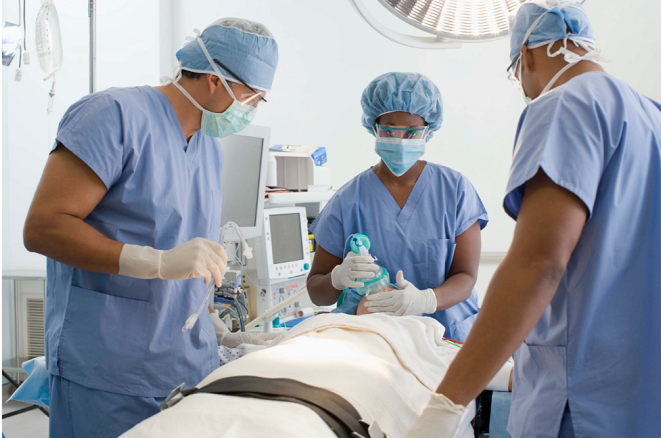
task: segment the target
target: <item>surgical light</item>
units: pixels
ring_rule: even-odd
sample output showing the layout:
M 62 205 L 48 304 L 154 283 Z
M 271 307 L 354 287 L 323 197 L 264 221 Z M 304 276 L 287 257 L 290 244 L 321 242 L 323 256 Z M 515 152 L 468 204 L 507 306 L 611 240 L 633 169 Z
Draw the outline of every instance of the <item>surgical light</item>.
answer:
M 384 7 L 400 19 L 422 31 L 432 34 L 434 37 L 423 37 L 403 34 L 389 29 L 376 20 L 367 9 L 361 0 L 350 0 L 362 17 L 377 31 L 394 42 L 416 48 L 435 49 L 460 48 L 463 42 L 471 42 L 491 40 L 503 37 L 508 34 L 508 15 L 514 11 L 523 0 L 378 0 Z

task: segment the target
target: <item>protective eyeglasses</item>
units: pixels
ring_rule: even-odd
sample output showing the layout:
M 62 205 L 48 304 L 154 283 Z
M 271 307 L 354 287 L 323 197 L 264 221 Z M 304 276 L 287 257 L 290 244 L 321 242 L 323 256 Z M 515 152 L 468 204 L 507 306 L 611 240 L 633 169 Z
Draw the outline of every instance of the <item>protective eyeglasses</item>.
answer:
M 509 66 L 506 71 L 507 75 L 507 78 L 511 81 L 515 82 L 519 82 L 519 79 L 517 79 L 516 74 L 516 70 L 520 57 L 520 53 L 519 53 L 512 62 Z
M 218 60 L 214 59 L 212 60 L 237 80 L 235 81 L 249 89 L 253 93 L 245 93 L 235 97 L 242 103 L 247 104 L 256 107 L 258 103 L 262 101 L 267 104 L 267 100 L 264 97 L 266 93 L 265 91 L 259 91 L 248 85 L 227 67 Z
M 375 127 L 375 132 L 377 137 L 384 138 L 414 139 L 425 139 L 427 136 L 429 128 L 428 126 L 421 127 L 409 126 L 385 126 L 376 124 Z

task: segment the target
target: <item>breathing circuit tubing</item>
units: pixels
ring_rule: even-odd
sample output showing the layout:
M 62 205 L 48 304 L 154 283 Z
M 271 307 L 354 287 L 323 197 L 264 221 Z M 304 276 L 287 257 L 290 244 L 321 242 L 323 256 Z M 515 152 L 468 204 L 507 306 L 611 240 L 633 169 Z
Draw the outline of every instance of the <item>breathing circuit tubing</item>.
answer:
M 213 277 L 202 300 L 196 312 L 190 315 L 182 329 L 182 333 L 191 329 L 195 324 L 199 316 L 207 305 L 210 299 L 212 302 L 215 288 L 215 283 Z M 243 254 L 247 259 L 251 259 L 253 257 L 252 250 L 241 233 L 237 224 L 233 222 L 228 222 L 221 228 L 219 242 L 223 246 L 225 242 L 224 237 L 225 237 L 225 233 L 229 228 L 233 228 L 241 241 L 243 248 Z M 237 312 L 241 313 L 237 306 Z

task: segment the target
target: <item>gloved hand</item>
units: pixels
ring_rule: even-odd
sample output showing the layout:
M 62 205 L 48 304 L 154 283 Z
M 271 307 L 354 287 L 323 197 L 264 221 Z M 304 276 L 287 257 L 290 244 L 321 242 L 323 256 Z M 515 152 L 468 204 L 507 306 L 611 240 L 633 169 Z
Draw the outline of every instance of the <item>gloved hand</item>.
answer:
M 464 417 L 468 411 L 467 407 L 454 403 L 443 394 L 433 393 L 428 404 L 425 408 L 420 416 L 406 434 L 405 438 L 458 438 L 459 427 Z
M 203 277 L 208 285 L 214 279 L 217 287 L 222 286 L 222 279 L 226 271 L 227 256 L 223 247 L 218 243 L 202 238 L 195 238 L 169 250 L 157 250 L 151 247 L 125 244 L 120 255 L 119 264 L 119 274 L 135 278 L 146 279 L 160 278 L 166 280 L 179 280 Z
M 413 315 L 417 315 L 425 313 L 434 313 L 437 309 L 437 302 L 435 293 L 432 289 L 420 290 L 416 288 L 413 284 L 404 279 L 401 269 L 396 276 L 396 281 L 401 290 L 385 291 L 368 295 L 365 305 L 370 313 L 383 313 L 396 316 Z
M 361 256 L 350 251 L 341 264 L 336 266 L 331 273 L 332 284 L 335 289 L 342 290 L 349 288 L 361 288 L 365 283 L 354 281 L 359 278 L 374 278 L 375 272 L 379 271 L 379 267 L 373 263 L 374 259 L 368 256 Z
M 235 348 L 242 344 L 265 345 L 269 345 L 271 341 L 282 334 L 276 333 L 258 333 L 236 332 L 231 332 L 226 325 L 215 312 L 210 314 L 219 346 L 221 345 L 230 348 Z

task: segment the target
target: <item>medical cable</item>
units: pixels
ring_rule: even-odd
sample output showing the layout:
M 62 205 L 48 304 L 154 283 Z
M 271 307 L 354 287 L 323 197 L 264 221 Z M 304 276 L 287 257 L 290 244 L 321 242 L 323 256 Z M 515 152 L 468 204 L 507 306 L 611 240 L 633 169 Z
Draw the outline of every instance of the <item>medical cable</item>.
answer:
M 219 316 L 222 318 L 224 317 L 225 313 L 229 314 L 231 318 L 238 320 L 239 319 L 237 314 L 233 307 L 225 307 L 225 308 L 222 312 L 221 311 Z
M 199 316 L 202 312 L 211 298 L 213 296 L 215 287 L 214 280 L 212 279 L 204 296 L 196 312 L 190 315 L 182 329 L 182 333 L 191 329 L 195 324 Z M 237 224 L 233 222 L 227 222 L 221 229 L 219 239 L 219 244 L 224 245 L 225 241 L 225 233 L 229 228 L 233 228 L 240 240 L 243 246 L 243 254 L 247 259 L 251 259 L 253 257 L 252 250 L 241 233 Z
M 26 64 L 29 64 L 27 55 L 26 34 L 27 27 L 26 26 L 26 9 L 25 11 L 26 4 L 26 0 L 23 0 L 23 6 L 22 10 L 23 14 L 23 25 L 24 33 L 23 44 L 23 48 L 26 53 Z M 20 0 L 19 1 L 19 8 L 20 6 Z
M 219 298 L 223 303 L 232 305 L 233 303 L 237 309 L 239 317 L 239 326 L 241 327 L 241 331 L 245 331 L 244 327 L 247 321 L 248 313 L 248 309 L 246 305 L 242 302 L 240 298 L 242 294 L 239 291 L 239 289 L 243 289 L 241 285 L 236 286 L 237 281 L 235 284 L 235 292 L 230 294 L 226 292 L 221 290 L 221 295 L 220 293 Z
M 239 316 L 238 323 L 239 321 L 240 331 L 243 332 L 245 331 L 245 329 L 243 321 L 243 316 L 241 311 L 239 307 L 236 303 L 236 300 L 234 300 L 233 302 L 232 300 L 232 305 L 236 310 Z
M 239 300 L 237 296 L 223 292 L 221 295 L 214 299 L 214 303 L 219 303 L 223 306 L 220 307 L 231 306 L 238 310 L 237 311 L 238 315 L 236 319 L 241 329 L 241 331 L 245 331 L 244 328 L 247 321 L 247 313 L 248 315 L 247 307 Z M 245 310 L 241 309 L 242 306 Z

